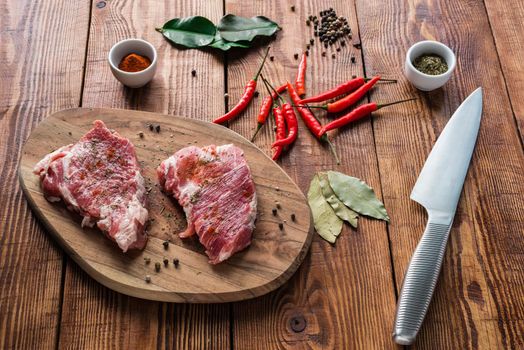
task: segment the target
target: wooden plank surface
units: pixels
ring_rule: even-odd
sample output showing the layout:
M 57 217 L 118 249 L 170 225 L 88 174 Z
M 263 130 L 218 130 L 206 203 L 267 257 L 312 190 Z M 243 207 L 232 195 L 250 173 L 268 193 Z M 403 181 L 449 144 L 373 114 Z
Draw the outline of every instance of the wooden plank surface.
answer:
M 391 274 L 387 232 L 384 223 L 361 218 L 358 231 L 345 227 L 334 247 L 316 235 L 308 258 L 291 281 L 279 290 L 264 297 L 233 304 L 233 344 L 236 349 L 322 348 L 329 349 L 341 349 L 350 346 L 366 349 L 377 348 L 384 349 L 394 347 L 389 335 L 395 308 L 395 297 Z M 306 193 L 314 172 L 322 170 L 337 170 L 364 179 L 380 194 L 380 183 L 370 121 L 365 121 L 335 136 L 334 141 L 341 158 L 341 165 L 337 166 L 327 148 L 322 146 L 309 133 L 304 124 L 300 121 L 299 137 L 295 145 L 283 157 L 280 163 Z M 299 61 L 293 58 L 295 53 L 302 54 L 313 35 L 312 28 L 305 25 L 306 17 L 331 7 L 335 8 L 340 16 L 347 17 L 358 41 L 358 29 L 353 2 L 339 1 L 332 2 L 298 3 L 290 1 L 272 1 L 256 2 L 226 1 L 226 12 L 250 17 L 261 13 L 277 20 L 284 29 L 270 45 L 274 61 L 268 63 L 264 73 L 275 84 L 279 85 L 287 80 L 294 81 Z M 349 44 L 337 54 L 335 46 L 326 50 L 316 41 L 308 58 L 307 87 L 309 94 L 317 93 L 350 79 L 353 74 L 362 75 L 360 52 Z M 231 100 L 235 100 L 240 95 L 244 85 L 256 71 L 263 48 L 241 55 L 231 54 L 228 58 L 228 92 Z M 241 117 L 231 123 L 231 128 L 246 137 L 254 131 L 256 113 L 265 91 L 263 85 L 259 85 L 260 96 Z M 255 143 L 268 151 L 273 138 L 272 128 L 265 127 Z M 358 63 L 351 63 L 351 56 L 355 56 Z M 328 120 L 321 113 L 322 122 Z M 336 53 L 337 59 L 331 58 L 332 53 Z M 291 11 L 291 5 L 295 5 L 295 12 Z M 323 50 L 327 52 L 326 57 L 322 57 Z
M 400 288 L 408 263 L 424 229 L 427 215 L 419 205 L 409 200 L 409 195 L 424 161 L 437 137 L 456 108 L 478 86 L 483 86 L 484 110 L 476 148 L 452 230 L 439 282 L 424 325 L 417 339 L 417 347 L 447 349 L 483 348 L 488 349 L 517 348 L 522 346 L 524 306 L 517 300 L 524 300 L 524 288 L 520 271 L 524 243 L 521 234 L 524 230 L 524 159 L 485 10 L 481 2 L 450 3 L 431 1 L 404 6 L 403 2 L 391 0 L 378 5 L 373 1 L 357 1 L 357 5 L 366 69 L 368 73 L 385 72 L 400 75 L 406 50 L 418 40 L 433 39 L 446 43 L 456 52 L 458 60 L 457 68 L 450 82 L 443 88 L 430 93 L 418 92 L 406 82 L 399 83 L 393 91 L 376 90 L 371 99 L 378 101 L 397 100 L 406 96 L 418 96 L 420 100 L 414 105 L 400 105 L 393 115 L 390 110 L 374 114 L 375 138 L 386 206 L 392 215 L 389 229 L 395 266 L 397 288 Z
M 23 143 L 34 126 L 51 112 L 79 105 L 89 14 L 89 1 L 66 2 L 2 1 L 0 7 L 0 203 L 0 349 L 16 348 L 20 349 L 53 348 L 57 341 L 57 327 L 60 321 L 63 260 L 63 253 L 35 220 L 21 192 L 17 177 L 18 160 Z
M 501 1 L 499 0 L 484 0 L 493 37 L 495 41 L 495 45 L 503 75 L 506 87 L 506 91 L 509 96 L 512 110 L 520 132 L 521 142 L 524 138 L 524 79 L 522 71 L 522 63 L 524 60 L 524 41 L 521 34 L 524 33 L 524 2 L 520 0 Z
M 216 88 L 224 85 L 224 72 L 221 57 L 200 51 L 175 49 L 154 29 L 173 17 L 180 17 L 199 14 L 216 21 L 221 17 L 223 9 L 222 1 L 187 1 L 155 3 L 145 1 L 135 2 L 121 1 L 107 1 L 103 7 L 97 2 L 93 2 L 85 81 L 82 107 L 103 107 L 137 109 L 155 112 L 181 115 L 204 120 L 223 111 L 223 91 Z M 91 280 L 72 263 L 68 261 L 66 277 L 60 346 L 76 348 L 152 348 L 184 343 L 188 348 L 201 349 L 207 348 L 220 349 L 229 348 L 229 306 L 225 304 L 220 306 L 168 305 L 131 298 L 112 291 Z M 133 90 L 125 88 L 112 76 L 107 61 L 107 53 L 114 43 L 129 37 L 139 37 L 151 42 L 157 50 L 159 58 L 156 75 L 152 82 L 142 89 Z M 179 322 L 178 313 L 187 315 L 183 322 Z M 191 78 L 191 69 L 197 69 L 197 77 Z M 208 342 L 210 333 L 216 341 Z M 188 329 L 196 331 L 188 334 Z M 218 313 L 226 317 L 217 317 Z
M 522 273 L 524 184 L 522 73 L 520 67 L 523 58 L 522 5 L 519 1 L 464 2 L 428 0 L 420 2 L 376 1 L 294 3 L 287 1 L 205 1 L 159 2 L 93 1 L 85 81 L 81 81 L 90 12 L 88 1 L 58 2 L 1 1 L 0 6 L 0 74 L 3 83 L 0 92 L 0 158 L 3 162 L 0 172 L 0 329 L 0 348 L 119 348 L 267 349 L 286 348 L 392 348 L 390 334 L 394 315 L 395 289 L 399 289 L 407 264 L 423 230 L 426 217 L 421 207 L 407 199 L 423 162 L 452 112 L 476 86 L 484 86 L 485 110 L 477 148 L 460 203 L 435 298 L 415 348 L 479 348 L 483 349 L 520 348 L 524 343 L 524 278 Z M 309 36 L 303 22 L 307 15 L 331 6 L 349 19 L 354 33 L 360 27 L 363 51 L 345 51 L 331 63 L 330 50 L 324 59 L 316 48 L 311 51 L 307 80 L 308 91 L 319 92 L 358 73 L 401 77 L 405 50 L 415 41 L 432 38 L 448 43 L 458 53 L 458 67 L 452 79 L 442 90 L 422 94 L 404 82 L 378 88 L 370 98 L 386 102 L 417 94 L 421 99 L 414 104 L 392 107 L 333 136 L 344 164 L 336 167 L 327 149 L 318 146 L 300 121 L 300 139 L 280 163 L 305 192 L 314 171 L 336 169 L 367 180 L 383 198 L 393 222 L 389 225 L 361 219 L 359 231 L 345 229 L 334 248 L 317 237 L 303 266 L 287 285 L 270 294 L 249 302 L 210 305 L 164 304 L 127 297 L 101 286 L 68 259 L 61 300 L 62 253 L 31 215 L 16 179 L 19 152 L 31 129 L 51 112 L 75 106 L 126 108 L 181 115 L 208 120 L 224 111 L 223 93 L 228 89 L 231 105 L 256 69 L 262 49 L 228 55 L 228 73 L 225 78 L 222 53 L 175 49 L 153 30 L 169 18 L 200 14 L 217 21 L 225 11 L 248 16 L 264 14 L 280 23 L 284 29 L 273 44 L 275 60 L 266 69 L 267 77 L 276 82 L 294 78 L 298 63 L 292 55 L 303 50 Z M 159 51 L 159 68 L 153 83 L 140 90 L 124 89 L 112 76 L 106 64 L 107 51 L 117 40 L 135 36 L 151 41 Z M 239 121 L 232 122 L 231 128 L 245 136 L 252 135 L 258 106 L 255 102 Z M 255 143 L 269 152 L 272 125 L 261 133 Z M 358 62 L 352 66 L 349 59 L 354 53 Z M 197 77 L 191 78 L 191 69 L 197 69 Z M 390 264 L 390 247 L 394 263 Z

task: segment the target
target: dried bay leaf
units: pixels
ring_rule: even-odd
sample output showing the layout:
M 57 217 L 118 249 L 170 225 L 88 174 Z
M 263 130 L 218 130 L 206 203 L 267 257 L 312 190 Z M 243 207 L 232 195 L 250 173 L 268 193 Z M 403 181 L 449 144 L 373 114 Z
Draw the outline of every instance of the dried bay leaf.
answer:
M 390 219 L 383 204 L 376 196 L 372 188 L 360 179 L 343 174 L 339 172 L 332 171 L 328 171 L 328 177 L 330 185 L 337 197 L 347 206 L 353 210 L 361 214 L 378 219 L 384 220 L 389 222 Z
M 318 173 L 319 181 L 322 193 L 324 197 L 335 213 L 339 218 L 349 223 L 352 227 L 357 228 L 358 222 L 358 213 L 348 208 L 336 195 L 330 185 L 327 173 L 323 172 Z
M 322 238 L 331 243 L 335 242 L 342 229 L 343 222 L 335 213 L 328 202 L 327 202 L 322 193 L 318 175 L 315 175 L 311 181 L 309 190 L 307 195 L 308 201 L 313 217 L 315 229 Z

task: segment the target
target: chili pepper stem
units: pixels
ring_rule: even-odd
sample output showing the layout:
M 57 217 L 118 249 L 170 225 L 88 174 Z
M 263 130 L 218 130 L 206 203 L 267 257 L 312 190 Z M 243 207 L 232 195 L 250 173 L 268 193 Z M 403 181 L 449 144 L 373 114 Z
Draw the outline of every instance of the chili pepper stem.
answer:
M 267 81 L 266 80 L 262 75 L 262 81 L 264 84 L 268 92 L 268 93 L 272 100 L 273 104 L 273 105 L 277 105 L 279 106 L 275 101 L 273 98 L 270 88 Z
M 335 159 L 337 165 L 340 165 L 340 161 L 334 145 L 329 139 L 327 135 L 328 134 L 325 134 L 321 136 L 321 141 L 326 142 L 331 152 Z
M 384 82 L 398 83 L 396 79 L 381 79 L 383 78 L 379 79 L 379 81 Z M 364 78 L 364 79 L 366 82 L 371 80 L 374 78 Z
M 253 80 L 257 81 L 258 78 L 261 73 L 261 72 L 263 68 L 269 52 L 270 48 L 271 47 L 268 47 L 265 54 L 262 62 L 259 68 L 259 69 L 253 79 Z
M 406 102 L 417 100 L 417 98 L 413 98 L 409 99 L 406 99 L 389 103 L 383 104 L 377 104 L 377 109 L 381 109 L 381 108 L 389 106 Z
M 254 142 L 254 140 L 258 133 L 261 129 L 264 124 L 262 124 L 258 123 L 257 128 L 255 132 L 251 138 L 250 141 L 253 142 Z
M 281 101 L 279 102 L 285 103 L 285 101 L 282 97 L 265 77 L 261 74 L 261 77 L 264 82 L 267 85 L 265 86 L 269 86 L 269 87 L 278 98 Z

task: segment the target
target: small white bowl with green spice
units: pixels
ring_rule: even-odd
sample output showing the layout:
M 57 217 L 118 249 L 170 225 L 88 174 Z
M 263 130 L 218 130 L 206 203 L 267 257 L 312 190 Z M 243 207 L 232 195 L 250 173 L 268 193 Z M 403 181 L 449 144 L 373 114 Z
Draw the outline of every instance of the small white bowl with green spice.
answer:
M 406 55 L 406 59 L 404 71 L 407 78 L 417 89 L 424 91 L 432 91 L 444 85 L 449 79 L 456 66 L 456 59 L 455 55 L 451 49 L 440 42 L 427 40 L 415 43 L 409 50 Z

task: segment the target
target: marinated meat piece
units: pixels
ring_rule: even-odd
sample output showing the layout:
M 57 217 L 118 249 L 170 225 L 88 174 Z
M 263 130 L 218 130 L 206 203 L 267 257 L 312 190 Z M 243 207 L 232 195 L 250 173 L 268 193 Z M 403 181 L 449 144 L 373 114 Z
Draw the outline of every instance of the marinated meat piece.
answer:
M 187 229 L 179 234 L 181 238 L 189 237 L 196 232 L 200 241 L 204 246 L 211 264 L 217 264 L 227 259 L 233 254 L 245 248 L 250 244 L 256 216 L 257 201 L 254 183 L 252 179 L 250 170 L 245 160 L 242 149 L 230 144 L 219 146 L 212 145 L 201 148 L 192 146 L 181 149 L 172 156 L 162 162 L 157 170 L 160 183 L 165 191 L 175 197 L 183 208 L 188 222 Z
M 129 249 L 142 249 L 148 241 L 144 229 L 148 216 L 146 191 L 133 144 L 127 139 L 108 129 L 102 121 L 96 120 L 93 128 L 76 143 L 65 146 L 45 156 L 34 168 L 35 174 L 39 175 L 45 197 L 52 202 L 63 200 L 69 210 L 79 213 L 83 218 L 81 225 L 91 227 L 95 225 L 100 229 L 125 252 Z

